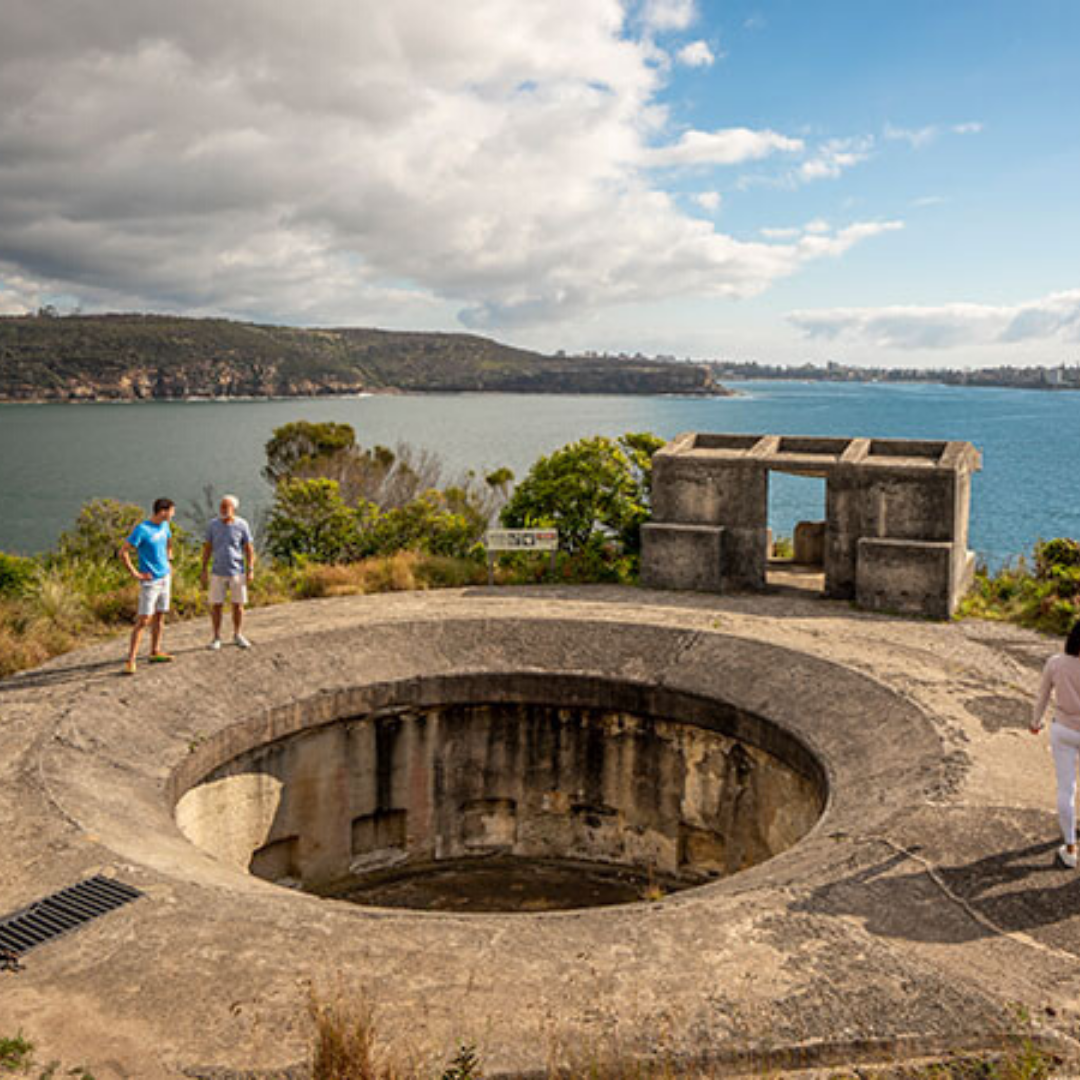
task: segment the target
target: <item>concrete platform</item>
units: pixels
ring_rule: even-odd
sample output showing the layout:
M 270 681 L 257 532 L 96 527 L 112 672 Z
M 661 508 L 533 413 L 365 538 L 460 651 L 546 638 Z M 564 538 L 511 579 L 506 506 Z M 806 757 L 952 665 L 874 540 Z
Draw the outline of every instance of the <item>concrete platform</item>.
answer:
M 1012 627 L 978 622 L 935 624 L 853 612 L 846 604 L 795 596 L 722 597 L 599 588 L 453 591 L 320 601 L 256 611 L 249 617 L 254 650 L 207 653 L 202 624 L 169 628 L 175 664 L 120 677 L 121 641 L 82 651 L 0 684 L 0 915 L 99 871 L 144 889 L 148 896 L 26 956 L 23 971 L 0 973 L 0 1036 L 21 1030 L 38 1044 L 40 1057 L 87 1065 L 97 1079 L 300 1075 L 308 1038 L 305 1007 L 309 984 L 364 993 L 378 1008 L 380 1032 L 432 1063 L 444 1062 L 460 1040 L 478 1043 L 486 1073 L 541 1071 L 561 1047 L 594 1058 L 608 1051 L 698 1062 L 756 1074 L 799 1067 L 878 1063 L 1004 1046 L 1033 1034 L 1070 1054 L 1080 1036 L 1080 875 L 1051 865 L 1057 834 L 1048 744 L 1027 734 L 1026 718 L 1042 662 L 1059 644 Z M 720 699 L 785 726 L 816 754 L 831 781 L 828 805 L 816 828 L 794 848 L 741 874 L 655 902 L 562 913 L 454 915 L 368 909 L 291 892 L 234 870 L 191 846 L 173 822 L 171 795 L 230 746 L 250 742 L 294 700 L 327 719 L 359 689 L 492 673 L 576 673 Z

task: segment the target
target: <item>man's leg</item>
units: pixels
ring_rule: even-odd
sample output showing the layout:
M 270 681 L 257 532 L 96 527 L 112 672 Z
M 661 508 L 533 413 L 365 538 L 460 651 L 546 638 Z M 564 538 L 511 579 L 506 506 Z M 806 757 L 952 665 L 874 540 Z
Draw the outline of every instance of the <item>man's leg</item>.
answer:
M 240 636 L 242 629 L 244 609 L 242 604 L 238 603 L 232 603 L 232 617 L 234 636 Z
M 144 629 L 150 620 L 150 616 L 138 615 L 135 621 L 131 635 L 127 663 L 129 667 L 134 665 Z
M 220 639 L 223 611 L 223 603 L 212 603 L 210 606 L 213 637 L 216 640 Z
M 164 621 L 164 612 L 158 611 L 153 616 L 151 622 L 151 655 L 159 655 L 161 652 L 161 641 L 163 633 Z

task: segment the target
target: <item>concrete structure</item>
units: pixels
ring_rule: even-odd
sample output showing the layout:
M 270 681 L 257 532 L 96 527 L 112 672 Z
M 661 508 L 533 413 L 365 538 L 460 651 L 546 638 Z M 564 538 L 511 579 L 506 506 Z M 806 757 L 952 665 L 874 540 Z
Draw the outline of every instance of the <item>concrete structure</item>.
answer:
M 863 608 L 942 618 L 950 617 L 974 576 L 974 557 L 967 547 L 971 473 L 980 469 L 981 457 L 970 443 L 959 442 L 704 433 L 684 433 L 653 457 L 653 521 L 643 529 L 642 581 L 650 587 L 720 592 L 732 589 L 762 589 L 766 583 L 769 472 L 780 472 L 823 478 L 826 483 L 826 513 L 821 544 L 826 596 L 854 600 Z M 796 529 L 796 559 L 813 550 L 812 530 Z
M 1029 1037 L 1067 1053 L 1080 1028 L 1080 920 L 1075 872 L 1052 868 L 1057 838 L 1051 763 L 1025 724 L 1043 660 L 1058 645 L 1012 625 L 901 620 L 792 596 L 710 596 L 612 588 L 500 588 L 341 598 L 252 611 L 253 651 L 206 652 L 203 625 L 191 622 L 170 632 L 177 662 L 121 678 L 122 641 L 104 642 L 0 684 L 0 913 L 99 872 L 143 889 L 145 897 L 27 955 L 22 971 L 0 971 L 0 1036 L 22 1032 L 37 1044 L 39 1060 L 84 1065 L 99 1080 L 302 1080 L 309 1042 L 307 985 L 374 997 L 381 1038 L 437 1076 L 460 1041 L 477 1043 L 486 1076 L 540 1074 L 564 1050 L 595 1059 L 610 1052 L 758 1077 L 796 1066 L 860 1066 L 1021 1045 Z M 654 820 L 678 828 L 733 802 L 709 791 L 723 758 L 745 777 L 741 799 L 759 799 L 758 821 L 776 829 L 778 805 L 745 768 L 741 746 L 775 755 L 828 785 L 821 816 L 802 840 L 750 868 L 653 901 L 557 912 L 466 914 L 379 908 L 323 899 L 264 879 L 318 874 L 325 840 L 377 859 L 403 846 L 427 786 L 411 728 L 466 706 L 480 715 L 443 749 L 455 768 L 445 833 L 453 856 L 477 842 L 477 867 L 515 834 L 509 800 L 548 790 L 554 828 L 579 855 L 597 851 L 627 784 L 640 785 L 642 805 L 671 788 L 680 798 Z M 517 714 L 522 735 L 570 727 L 569 707 L 597 710 L 566 752 L 567 774 L 554 780 L 550 742 L 516 758 L 508 719 Z M 237 846 L 225 850 L 226 818 L 201 818 L 214 784 L 246 774 L 250 799 L 224 798 Z M 669 769 L 711 754 L 697 790 Z M 698 860 L 718 853 L 711 837 L 681 833 Z M 480 736 L 495 704 L 506 728 L 488 745 Z M 651 718 L 660 744 L 634 748 L 639 726 Z M 642 820 L 642 839 L 664 851 L 666 831 Z M 520 785 L 525 762 L 537 766 L 535 786 Z

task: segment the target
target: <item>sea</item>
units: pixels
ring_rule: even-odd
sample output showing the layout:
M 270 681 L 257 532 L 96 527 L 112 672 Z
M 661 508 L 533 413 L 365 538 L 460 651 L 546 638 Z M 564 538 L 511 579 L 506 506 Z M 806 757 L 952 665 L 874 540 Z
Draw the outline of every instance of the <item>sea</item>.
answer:
M 390 395 L 280 400 L 0 405 L 0 551 L 28 554 L 52 548 L 86 501 L 99 496 L 146 505 L 163 495 L 177 502 L 179 521 L 193 524 L 203 512 L 208 498 L 231 492 L 241 497 L 241 514 L 256 522 L 264 518 L 273 494 L 261 475 L 265 445 L 276 427 L 294 420 L 348 422 L 363 446 L 408 444 L 438 454 L 448 481 L 469 472 L 481 475 L 506 465 L 521 479 L 538 457 L 582 437 L 649 430 L 667 439 L 685 431 L 949 439 L 971 441 L 982 454 L 982 469 L 973 479 L 970 546 L 992 568 L 1029 553 L 1037 540 L 1059 536 L 1080 537 L 1080 392 L 939 386 L 928 384 L 757 381 L 728 384 L 737 394 L 724 398 L 470 394 Z M 824 480 L 770 474 L 770 525 L 777 536 L 790 536 L 797 521 L 824 518 Z

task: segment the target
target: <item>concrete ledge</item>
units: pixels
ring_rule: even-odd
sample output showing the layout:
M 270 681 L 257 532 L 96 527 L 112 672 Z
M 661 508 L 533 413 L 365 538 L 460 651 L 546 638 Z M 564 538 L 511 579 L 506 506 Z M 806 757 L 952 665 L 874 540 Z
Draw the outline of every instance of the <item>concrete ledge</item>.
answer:
M 856 574 L 856 602 L 866 610 L 887 611 L 946 619 L 951 617 L 959 598 L 953 586 L 952 573 L 955 546 L 951 543 L 907 540 L 863 538 L 859 540 Z

